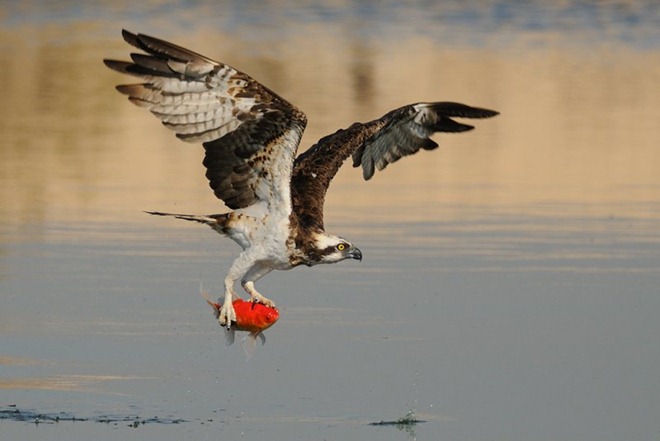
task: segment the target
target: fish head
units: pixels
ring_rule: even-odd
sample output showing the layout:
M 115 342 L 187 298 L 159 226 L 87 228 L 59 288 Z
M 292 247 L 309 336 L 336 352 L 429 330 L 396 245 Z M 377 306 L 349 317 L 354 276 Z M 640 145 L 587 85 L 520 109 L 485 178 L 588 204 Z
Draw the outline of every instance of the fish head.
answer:
M 275 308 L 265 307 L 265 311 L 263 313 L 262 318 L 263 316 L 264 329 L 265 329 L 273 325 L 279 318 L 279 312 L 277 308 Z
M 253 303 L 251 306 L 252 311 L 254 312 L 253 317 L 253 324 L 257 327 L 262 331 L 272 326 L 279 318 L 279 312 L 277 308 L 269 307 L 259 303 Z

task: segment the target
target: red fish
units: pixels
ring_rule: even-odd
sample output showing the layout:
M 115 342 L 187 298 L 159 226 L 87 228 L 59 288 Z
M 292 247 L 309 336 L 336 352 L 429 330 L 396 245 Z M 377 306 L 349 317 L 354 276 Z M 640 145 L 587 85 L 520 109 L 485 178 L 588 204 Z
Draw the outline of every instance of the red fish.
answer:
M 261 339 L 263 345 L 266 339 L 263 331 L 273 325 L 279 318 L 279 311 L 275 308 L 269 307 L 262 304 L 243 300 L 238 298 L 232 302 L 236 315 L 236 321 L 232 321 L 230 328 L 225 330 L 226 341 L 228 346 L 233 344 L 235 339 L 235 331 L 244 331 L 249 332 L 244 341 L 244 350 L 248 358 L 253 354 L 257 338 Z M 213 308 L 216 319 L 219 317 L 219 313 L 222 303 L 213 301 L 209 294 L 202 289 L 201 292 L 206 299 L 207 303 Z

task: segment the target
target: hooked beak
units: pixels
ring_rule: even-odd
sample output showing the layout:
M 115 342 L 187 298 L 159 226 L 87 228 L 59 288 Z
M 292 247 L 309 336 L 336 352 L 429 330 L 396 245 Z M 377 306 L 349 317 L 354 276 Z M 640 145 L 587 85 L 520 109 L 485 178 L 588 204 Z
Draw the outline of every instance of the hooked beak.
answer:
M 362 253 L 358 248 L 354 248 L 348 252 L 347 256 L 353 259 L 361 261 L 362 259 Z

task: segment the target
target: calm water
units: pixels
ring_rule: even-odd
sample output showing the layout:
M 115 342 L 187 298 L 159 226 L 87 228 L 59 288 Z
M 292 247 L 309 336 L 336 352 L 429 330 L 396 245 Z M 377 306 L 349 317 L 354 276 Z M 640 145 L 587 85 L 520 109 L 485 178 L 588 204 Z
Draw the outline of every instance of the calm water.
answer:
M 3 439 L 168 439 L 553 440 L 655 439 L 660 431 L 660 155 L 660 13 L 657 2 L 485 2 L 399 3 L 338 2 L 317 6 L 302 2 L 263 4 L 255 2 L 113 2 L 114 6 L 65 2 L 45 7 L 39 2 L 11 1 L 0 4 L 0 76 L 3 86 L 0 127 L 0 422 Z M 327 228 L 351 239 L 364 251 L 365 261 L 270 274 L 258 286 L 281 307 L 281 320 L 267 332 L 268 342 L 246 363 L 239 344 L 225 349 L 222 333 L 198 292 L 200 282 L 217 293 L 238 247 L 206 228 L 142 214 L 149 209 L 203 213 L 222 211 L 203 178 L 202 148 L 180 143 L 151 116 L 126 102 L 112 87 L 128 80 L 102 66 L 102 57 L 126 58 L 128 49 L 119 36 L 121 27 L 160 36 L 243 69 L 301 107 L 310 119 L 302 148 L 338 128 L 379 116 L 395 107 L 420 100 L 451 100 L 500 110 L 499 118 L 477 122 L 474 133 L 437 137 L 442 149 L 403 160 L 365 184 L 356 170 L 343 169 L 333 183 L 326 206 Z M 368 423 L 401 418 L 411 409 L 426 422 L 407 429 Z M 18 408 L 26 420 L 7 414 Z

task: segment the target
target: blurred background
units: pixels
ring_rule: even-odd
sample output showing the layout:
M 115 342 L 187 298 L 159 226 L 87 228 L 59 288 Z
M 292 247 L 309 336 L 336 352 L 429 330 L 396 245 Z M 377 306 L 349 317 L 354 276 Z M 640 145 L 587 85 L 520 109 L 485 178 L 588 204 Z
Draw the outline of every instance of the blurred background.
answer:
M 208 440 L 222 433 L 251 439 L 354 438 L 366 439 L 447 438 L 527 440 L 652 438 L 658 434 L 660 270 L 660 7 L 657 1 L 324 1 L 125 1 L 4 1 L 0 3 L 0 304 L 0 405 L 89 418 L 101 415 L 168 415 L 189 421 L 181 425 L 141 429 L 143 439 L 187 436 Z M 121 39 L 122 28 L 163 38 L 243 70 L 306 112 L 309 122 L 300 150 L 340 128 L 378 117 L 396 107 L 419 101 L 455 101 L 501 111 L 495 119 L 478 121 L 473 132 L 435 137 L 442 148 L 405 158 L 365 184 L 359 172 L 346 165 L 333 182 L 326 203 L 326 228 L 355 241 L 365 254 L 365 262 L 274 274 L 259 282 L 260 289 L 282 308 L 282 319 L 268 332 L 269 341 L 247 365 L 239 348 L 222 348 L 221 333 L 197 293 L 200 281 L 217 293 L 238 248 L 209 230 L 186 223 L 148 217 L 142 210 L 200 213 L 224 212 L 205 181 L 201 147 L 180 142 L 149 113 L 128 103 L 113 86 L 137 81 L 106 69 L 102 58 L 128 59 L 131 48 Z M 113 439 L 113 432 L 103 425 L 86 424 L 40 428 L 0 419 L 3 432 L 24 438 Z M 416 434 L 366 426 L 368 422 L 398 418 L 413 409 L 429 422 L 416 426 Z

